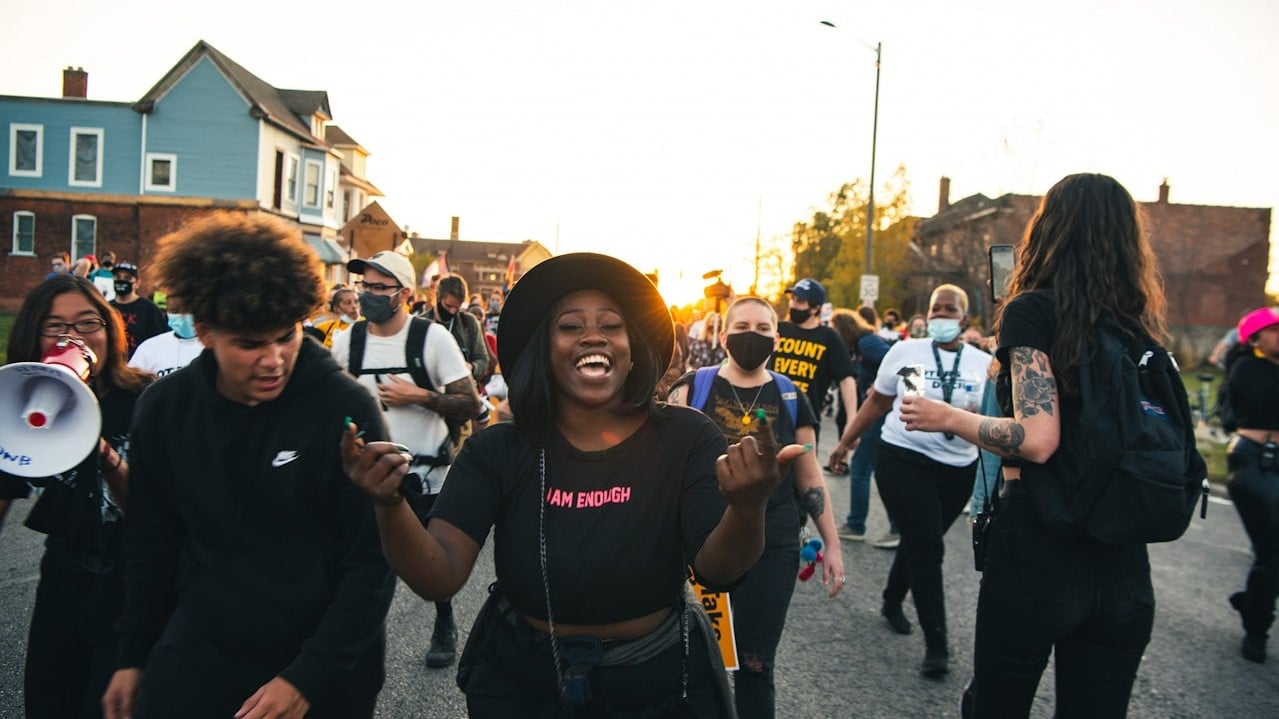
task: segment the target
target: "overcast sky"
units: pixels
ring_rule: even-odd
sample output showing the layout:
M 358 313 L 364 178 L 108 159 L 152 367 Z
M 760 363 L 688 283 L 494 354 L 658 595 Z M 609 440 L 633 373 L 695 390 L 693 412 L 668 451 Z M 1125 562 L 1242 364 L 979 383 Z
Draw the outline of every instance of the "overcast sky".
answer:
M 327 90 L 336 123 L 371 151 L 368 177 L 388 195 L 381 202 L 396 221 L 426 236 L 447 237 L 451 216 L 460 216 L 462 239 L 500 241 L 538 240 L 554 251 L 594 250 L 612 253 L 645 270 L 659 269 L 669 300 L 688 300 L 702 286 L 701 273 L 719 267 L 741 291 L 751 283 L 755 236 L 783 238 L 840 184 L 869 174 L 875 75 L 873 45 L 883 42 L 876 180 L 905 164 L 917 215 L 936 212 L 939 176 L 950 176 L 952 201 L 973 194 L 1042 193 L 1065 173 L 1091 170 L 1114 175 L 1141 201 L 1151 201 L 1167 176 L 1173 202 L 1274 208 L 1279 200 L 1279 3 L 1272 0 L 1083 0 L 1077 3 L 929 0 L 907 2 L 599 0 L 453 2 L 279 3 L 238 0 L 195 4 L 137 0 L 0 0 L 0 95 L 58 96 L 63 66 L 85 67 L 91 99 L 129 101 L 139 98 L 201 38 L 275 87 Z

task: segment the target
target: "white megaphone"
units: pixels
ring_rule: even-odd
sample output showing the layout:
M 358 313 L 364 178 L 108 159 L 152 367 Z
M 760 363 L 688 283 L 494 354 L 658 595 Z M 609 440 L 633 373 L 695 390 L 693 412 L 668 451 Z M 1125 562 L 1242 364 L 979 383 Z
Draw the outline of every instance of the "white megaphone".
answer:
M 39 362 L 19 362 L 0 367 L 0 471 L 24 478 L 46 477 L 67 471 L 80 463 L 97 445 L 101 430 L 101 416 L 96 396 L 87 384 L 96 357 L 81 340 L 63 335 Z

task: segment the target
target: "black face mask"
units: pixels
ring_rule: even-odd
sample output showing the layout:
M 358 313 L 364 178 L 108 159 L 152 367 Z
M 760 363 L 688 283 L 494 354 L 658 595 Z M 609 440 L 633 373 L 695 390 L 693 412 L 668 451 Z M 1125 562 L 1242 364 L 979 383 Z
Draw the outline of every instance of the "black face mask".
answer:
M 446 322 L 450 321 L 454 318 L 455 314 L 451 312 L 442 304 L 437 302 L 435 310 L 436 310 L 436 316 L 440 322 Z
M 727 334 L 725 341 L 725 347 L 728 353 L 735 363 L 745 371 L 752 372 L 761 366 L 772 353 L 776 338 L 751 331 L 737 333 Z
M 398 295 L 381 295 L 365 292 L 359 295 L 359 301 L 362 315 L 370 322 L 376 324 L 389 320 L 397 313 L 398 307 L 393 302 Z
M 800 310 L 800 309 L 791 308 L 789 311 L 789 318 L 792 323 L 797 325 L 802 324 L 814 316 L 815 310 L 811 309 Z
M 134 282 L 130 281 L 122 281 L 118 280 L 114 282 L 114 289 L 116 294 L 126 296 L 132 293 L 134 286 Z

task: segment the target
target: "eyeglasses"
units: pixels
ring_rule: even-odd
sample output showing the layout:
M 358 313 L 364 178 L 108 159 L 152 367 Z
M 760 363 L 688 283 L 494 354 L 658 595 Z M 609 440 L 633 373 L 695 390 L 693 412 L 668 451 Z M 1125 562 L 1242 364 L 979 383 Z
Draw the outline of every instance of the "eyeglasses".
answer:
M 40 329 L 41 335 L 48 337 L 54 337 L 69 334 L 73 329 L 77 334 L 84 335 L 93 334 L 100 331 L 106 327 L 107 322 L 100 318 L 87 318 L 70 323 L 54 322 L 45 322 Z
M 371 283 L 360 281 L 355 283 L 357 287 L 362 291 L 381 293 L 388 293 L 393 291 L 397 291 L 403 287 L 398 284 L 393 285 L 380 283 Z

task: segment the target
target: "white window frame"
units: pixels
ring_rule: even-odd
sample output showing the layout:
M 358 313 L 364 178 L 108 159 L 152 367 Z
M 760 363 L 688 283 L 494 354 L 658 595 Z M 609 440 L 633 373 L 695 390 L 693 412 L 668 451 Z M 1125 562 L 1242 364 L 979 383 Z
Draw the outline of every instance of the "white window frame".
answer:
M 301 159 L 297 154 L 291 153 L 286 153 L 285 199 L 294 205 L 300 204 L 300 195 L 302 183 L 301 170 Z M 292 182 L 292 190 L 289 191 L 290 179 Z
M 104 130 L 101 128 L 71 127 L 70 132 L 68 185 L 78 187 L 102 187 L 103 182 Z M 76 161 L 76 138 L 81 135 L 91 135 L 97 137 L 96 177 L 92 180 L 79 180 L 75 179 Z
M 43 171 L 43 125 L 24 123 L 10 123 L 8 175 L 15 177 L 42 177 Z M 27 132 L 33 130 L 36 134 L 36 166 L 34 170 L 20 170 L 16 168 L 17 154 L 17 137 L 19 132 Z
M 321 162 L 314 160 L 306 160 L 304 166 L 301 203 L 303 207 L 321 209 L 321 184 L 323 180 L 323 166 Z M 315 171 L 314 193 L 315 197 L 313 202 L 309 200 L 310 188 L 312 187 L 310 179 L 310 172 L 313 167 Z
M 71 238 L 71 259 L 73 263 L 80 258 L 87 254 L 97 254 L 97 232 L 98 222 L 96 216 L 84 214 L 72 215 L 70 232 Z M 93 239 L 92 246 L 88 248 L 87 252 L 79 252 L 80 239 L 77 233 L 77 229 L 80 221 L 87 220 L 92 221 L 93 231 Z
M 28 211 L 15 211 L 13 214 L 13 239 L 11 251 L 11 256 L 34 256 L 35 238 L 35 213 Z M 31 249 L 25 251 L 20 248 L 19 243 L 19 228 L 20 218 L 30 218 L 31 224 Z
M 177 155 L 168 153 L 146 153 L 145 160 L 146 173 L 145 182 L 145 190 L 159 192 L 176 192 L 177 178 Z M 168 161 L 170 169 L 169 185 L 162 185 L 154 183 L 153 166 L 153 161 Z
M 329 170 L 326 177 L 325 198 L 325 207 L 330 210 L 335 210 L 335 202 L 337 186 L 337 180 L 338 174 L 336 170 Z

